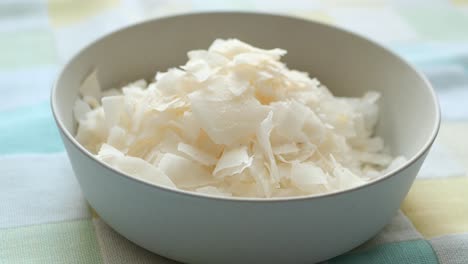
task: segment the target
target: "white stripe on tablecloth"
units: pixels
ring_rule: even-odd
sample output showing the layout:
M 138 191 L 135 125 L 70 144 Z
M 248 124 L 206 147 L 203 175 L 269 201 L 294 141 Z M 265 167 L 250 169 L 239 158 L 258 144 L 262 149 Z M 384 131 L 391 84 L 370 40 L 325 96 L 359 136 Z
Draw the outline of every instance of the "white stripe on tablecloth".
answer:
M 464 167 L 461 163 L 457 161 L 456 156 L 453 152 L 442 143 L 440 139 L 436 139 L 429 153 L 418 174 L 418 179 L 425 178 L 439 178 L 454 177 L 458 176 L 465 175 L 466 171 Z
M 441 264 L 466 264 L 468 261 L 468 233 L 463 234 L 446 235 L 431 239 L 429 241 L 437 255 Z
M 0 156 L 0 228 L 6 228 L 76 219 L 89 218 L 90 213 L 87 205 L 72 171 L 71 166 L 65 153 L 57 154 L 37 154 Z

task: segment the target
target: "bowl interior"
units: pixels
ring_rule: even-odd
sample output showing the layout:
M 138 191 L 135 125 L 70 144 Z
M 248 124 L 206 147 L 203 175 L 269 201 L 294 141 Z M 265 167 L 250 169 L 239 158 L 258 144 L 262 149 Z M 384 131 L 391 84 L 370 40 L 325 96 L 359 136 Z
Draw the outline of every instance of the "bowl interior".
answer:
M 206 49 L 215 38 L 236 38 L 262 48 L 283 48 L 289 52 L 283 59 L 290 68 L 305 71 L 316 77 L 337 96 L 360 96 L 370 89 L 382 92 L 380 117 L 376 133 L 384 138 L 385 142 L 394 154 L 402 154 L 409 158 L 414 157 L 434 137 L 439 120 L 438 107 L 433 92 L 426 81 L 407 64 L 399 58 L 385 49 L 363 38 L 336 28 L 304 20 L 272 15 L 247 13 L 206 13 L 185 15 L 150 21 L 124 29 L 100 39 L 83 50 L 66 65 L 57 82 L 52 98 L 56 117 L 63 125 L 67 134 L 74 135 L 76 127 L 72 113 L 73 104 L 78 95 L 78 88 L 83 79 L 94 69 L 98 70 L 100 84 L 105 88 L 115 87 L 140 78 L 152 79 L 157 71 L 162 71 L 185 63 L 187 51 L 195 49 Z

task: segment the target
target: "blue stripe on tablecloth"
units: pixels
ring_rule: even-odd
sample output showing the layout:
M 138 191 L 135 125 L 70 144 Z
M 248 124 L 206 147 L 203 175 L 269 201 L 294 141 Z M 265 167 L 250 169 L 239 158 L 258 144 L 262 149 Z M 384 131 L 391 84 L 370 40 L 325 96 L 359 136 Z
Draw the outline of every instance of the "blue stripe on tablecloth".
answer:
M 342 255 L 328 261 L 328 264 L 389 264 L 397 263 L 400 264 L 439 264 L 438 259 L 430 244 L 425 240 L 414 240 L 412 241 L 408 241 L 384 244 L 377 246 L 368 250 Z
M 54 122 L 48 100 L 37 104 L 0 112 L 0 154 L 27 153 L 46 153 L 64 151 L 63 145 L 59 136 L 58 130 Z
M 436 43 L 429 42 L 425 43 L 420 43 L 412 45 L 393 45 L 392 49 L 411 62 L 420 70 L 425 74 L 434 87 L 439 98 L 442 111 L 442 116 L 444 120 L 468 120 L 468 109 L 465 104 L 468 99 L 468 42 L 464 43 Z
M 54 79 L 57 77 L 57 66 L 53 65 L 47 66 L 35 67 L 7 70 L 0 70 L 0 78 L 1 82 L 0 89 L 0 111 L 10 110 L 28 105 L 34 104 L 45 101 L 50 97 L 50 90 L 53 84 Z

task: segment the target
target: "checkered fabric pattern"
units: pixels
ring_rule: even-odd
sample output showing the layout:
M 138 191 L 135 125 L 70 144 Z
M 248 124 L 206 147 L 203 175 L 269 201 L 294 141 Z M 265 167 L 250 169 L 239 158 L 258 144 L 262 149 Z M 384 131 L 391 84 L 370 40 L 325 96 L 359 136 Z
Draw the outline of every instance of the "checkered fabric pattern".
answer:
M 98 37 L 127 24 L 160 16 L 193 11 L 222 10 L 246 10 L 290 14 L 347 28 L 384 44 L 403 56 L 426 74 L 438 93 L 442 109 L 443 120 L 439 136 L 423 167 L 397 215 L 377 236 L 355 250 L 329 260 L 329 264 L 360 263 L 468 264 L 468 1 L 464 0 L 292 0 L 278 1 L 256 0 L 119 0 L 0 0 L 0 263 L 174 263 L 134 245 L 108 227 L 88 206 L 75 179 L 51 115 L 48 99 L 50 87 L 61 65 L 83 46 Z

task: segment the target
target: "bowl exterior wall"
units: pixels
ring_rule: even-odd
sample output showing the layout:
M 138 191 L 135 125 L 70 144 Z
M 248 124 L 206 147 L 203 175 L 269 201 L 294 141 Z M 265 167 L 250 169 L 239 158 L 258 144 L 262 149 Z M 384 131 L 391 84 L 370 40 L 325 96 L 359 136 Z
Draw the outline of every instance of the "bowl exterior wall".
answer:
M 319 198 L 298 199 L 287 201 L 242 201 L 215 199 L 184 194 L 154 187 L 122 176 L 91 159 L 64 136 L 62 135 L 74 172 L 89 203 L 98 213 L 102 219 L 118 232 L 138 245 L 168 258 L 190 263 L 307 263 L 324 260 L 345 252 L 359 245 L 372 237 L 388 222 L 398 209 L 409 189 L 426 155 L 399 173 L 380 182 L 356 190 Z

